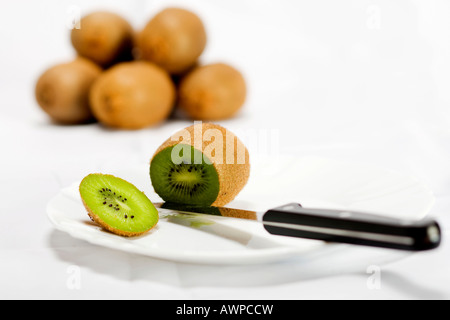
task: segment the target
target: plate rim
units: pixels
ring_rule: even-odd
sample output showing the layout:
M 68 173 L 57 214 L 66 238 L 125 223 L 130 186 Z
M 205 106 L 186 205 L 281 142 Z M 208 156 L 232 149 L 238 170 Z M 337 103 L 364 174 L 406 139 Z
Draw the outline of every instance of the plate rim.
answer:
M 128 239 L 112 234 L 108 234 L 108 237 L 99 236 L 97 231 L 82 232 L 78 229 L 74 229 L 73 226 L 66 225 L 57 219 L 59 212 L 53 205 L 58 198 L 65 195 L 65 191 L 72 190 L 79 185 L 81 179 L 61 189 L 47 204 L 46 211 L 47 217 L 57 230 L 64 232 L 77 239 L 83 240 L 92 244 L 116 250 L 147 256 L 153 258 L 175 262 L 201 264 L 224 265 L 243 265 L 275 262 L 296 256 L 318 251 L 318 249 L 333 246 L 338 246 L 343 244 L 326 243 L 321 241 L 305 239 L 309 241 L 316 242 L 317 245 L 312 245 L 305 249 L 296 247 L 282 246 L 257 250 L 227 251 L 221 251 L 213 254 L 209 251 L 202 254 L 194 253 L 178 255 L 169 254 L 162 249 L 158 248 L 152 248 L 151 252 L 131 243 L 117 245 L 113 241 L 109 241 L 110 237 L 120 237 L 121 241 Z M 430 198 L 427 207 L 422 209 L 421 216 L 424 217 L 428 216 L 436 200 L 432 190 L 425 184 L 413 176 L 397 172 L 393 170 L 377 167 L 370 164 L 362 164 L 389 173 L 400 175 L 406 179 L 411 179 L 426 189 Z M 312 156 L 315 158 L 349 165 L 355 162 L 338 160 L 322 157 Z M 107 232 L 102 230 L 100 226 L 93 230 L 100 230 L 100 232 Z M 294 157 L 297 158 L 311 158 L 310 155 L 305 157 Z

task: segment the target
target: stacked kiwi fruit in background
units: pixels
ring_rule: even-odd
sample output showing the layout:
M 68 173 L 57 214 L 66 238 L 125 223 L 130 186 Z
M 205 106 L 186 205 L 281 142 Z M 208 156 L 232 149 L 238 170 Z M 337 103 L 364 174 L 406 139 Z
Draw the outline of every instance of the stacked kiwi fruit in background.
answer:
M 76 58 L 72 61 L 52 66 L 41 75 L 36 83 L 35 92 L 37 102 L 53 121 L 63 124 L 79 124 L 97 121 L 106 126 L 119 129 L 135 130 L 157 125 L 169 119 L 175 112 L 190 120 L 215 121 L 234 117 L 244 104 L 246 97 L 246 83 L 241 73 L 235 67 L 222 63 L 203 65 L 198 61 L 208 43 L 204 23 L 195 13 L 179 8 L 167 8 L 158 13 L 140 30 L 136 31 L 126 19 L 114 13 L 103 11 L 93 12 L 83 17 L 80 22 L 80 29 L 71 30 L 71 42 L 77 54 Z

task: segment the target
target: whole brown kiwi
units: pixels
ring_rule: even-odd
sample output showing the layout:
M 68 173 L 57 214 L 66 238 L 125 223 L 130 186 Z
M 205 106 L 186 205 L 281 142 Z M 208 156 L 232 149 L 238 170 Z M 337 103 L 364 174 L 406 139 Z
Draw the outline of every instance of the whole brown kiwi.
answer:
M 73 46 L 79 55 L 90 59 L 101 66 L 106 68 L 118 62 L 129 61 L 133 59 L 133 54 L 132 54 L 134 38 L 134 31 L 130 24 L 122 17 L 112 12 L 101 11 L 97 11 L 84 16 L 80 21 L 80 28 L 71 30 L 71 41 Z
M 240 72 L 236 69 L 227 64 L 221 63 L 199 66 L 189 73 L 181 82 L 179 89 L 179 107 L 183 111 L 191 118 L 195 120 L 221 120 L 233 117 L 242 107 L 246 99 L 247 90 L 245 80 Z
M 94 121 L 89 102 L 89 92 L 92 85 L 101 73 L 102 69 L 91 61 L 83 58 L 78 58 L 73 61 L 56 65 L 45 71 L 39 78 L 35 87 L 35 96 L 39 105 L 55 122 L 63 124 L 79 124 Z
M 167 8 L 159 13 L 151 19 L 140 33 L 138 37 L 138 41 L 137 45 L 140 58 L 153 62 L 166 69 L 169 73 L 174 74 L 183 73 L 194 64 L 202 53 L 206 45 L 207 39 L 206 33 L 203 22 L 196 14 L 181 8 Z
M 157 124 L 168 118 L 173 108 L 176 93 L 174 85 L 168 73 L 161 68 L 151 63 L 142 61 L 135 61 L 121 63 L 114 66 L 103 73 L 94 84 L 91 91 L 90 97 L 93 113 L 99 121 L 107 126 L 123 129 L 140 129 Z

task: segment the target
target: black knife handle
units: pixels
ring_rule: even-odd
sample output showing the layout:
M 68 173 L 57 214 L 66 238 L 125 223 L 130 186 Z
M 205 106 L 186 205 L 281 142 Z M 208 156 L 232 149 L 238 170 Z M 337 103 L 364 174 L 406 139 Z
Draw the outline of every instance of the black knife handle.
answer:
M 336 242 L 396 249 L 412 251 L 422 251 L 437 248 L 441 241 L 441 233 L 439 225 L 436 221 L 429 219 L 417 221 L 409 221 L 359 212 L 340 210 L 314 209 L 307 209 L 296 203 L 292 203 L 267 211 L 262 218 L 265 229 L 271 234 L 312 239 L 321 240 L 328 242 Z

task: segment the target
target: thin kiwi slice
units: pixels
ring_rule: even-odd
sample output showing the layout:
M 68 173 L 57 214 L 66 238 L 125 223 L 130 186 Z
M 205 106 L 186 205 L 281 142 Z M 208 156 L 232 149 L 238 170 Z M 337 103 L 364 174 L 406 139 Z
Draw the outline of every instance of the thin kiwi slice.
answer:
M 143 192 L 130 183 L 120 178 L 111 175 L 103 174 L 90 174 L 83 179 L 79 187 L 81 197 L 91 219 L 109 231 L 119 235 L 129 237 L 141 235 L 152 229 L 157 223 L 159 219 L 158 212 L 153 204 Z
M 150 169 L 150 176 L 156 192 L 165 202 L 180 203 L 194 205 L 202 205 L 206 206 L 210 205 L 216 200 L 219 193 L 219 179 L 217 171 L 212 164 L 207 164 L 204 159 L 202 153 L 191 146 L 186 145 L 187 148 L 180 148 L 179 153 L 174 146 L 166 148 L 157 154 L 153 159 Z M 172 155 L 175 151 L 179 157 L 179 161 L 172 161 Z M 194 159 L 201 159 L 201 162 L 195 163 Z M 187 154 L 184 154 L 185 149 Z

